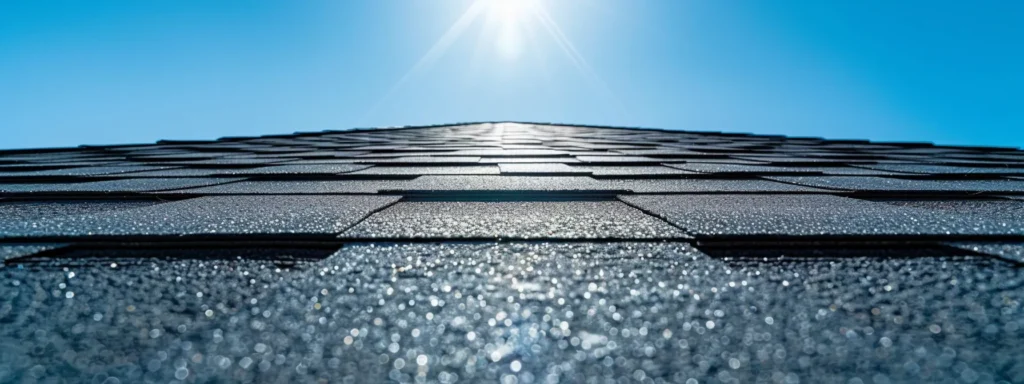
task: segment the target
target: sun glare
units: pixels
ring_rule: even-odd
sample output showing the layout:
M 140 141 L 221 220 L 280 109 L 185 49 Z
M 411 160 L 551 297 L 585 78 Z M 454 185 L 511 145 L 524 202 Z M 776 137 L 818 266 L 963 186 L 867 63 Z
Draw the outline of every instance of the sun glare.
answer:
M 489 13 L 496 19 L 502 22 L 509 23 L 514 23 L 521 22 L 535 10 L 537 0 L 482 0 L 486 2 L 489 9 Z
M 371 115 L 412 79 L 421 75 L 431 67 L 470 31 L 477 31 L 477 45 L 470 62 L 476 62 L 476 58 L 491 55 L 502 63 L 490 61 L 486 67 L 503 69 L 524 68 L 527 64 L 523 60 L 553 46 L 557 47 L 576 70 L 597 91 L 607 95 L 610 100 L 616 100 L 615 96 L 577 49 L 548 11 L 548 5 L 553 4 L 554 0 L 475 0 L 446 31 L 367 114 Z M 472 28 L 479 25 L 478 31 Z

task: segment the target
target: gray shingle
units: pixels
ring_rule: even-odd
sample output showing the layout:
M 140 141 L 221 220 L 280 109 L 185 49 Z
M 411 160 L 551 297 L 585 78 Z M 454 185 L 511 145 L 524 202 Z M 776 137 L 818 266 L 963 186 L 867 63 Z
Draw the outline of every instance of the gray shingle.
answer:
M 744 180 L 668 179 L 630 180 L 600 180 L 606 183 L 605 188 L 609 190 L 630 190 L 637 193 L 761 193 L 765 192 L 780 193 L 807 193 L 828 192 L 821 189 L 774 182 L 765 180 Z
M 791 263 L 756 260 L 716 261 L 681 243 L 599 243 L 417 244 L 350 244 L 314 268 L 276 271 L 273 265 L 243 261 L 159 261 L 132 268 L 80 268 L 72 280 L 64 273 L 42 273 L 34 267 L 0 270 L 0 281 L 22 283 L 0 285 L 0 303 L 21 309 L 0 332 L 7 353 L 41 376 L 58 376 L 70 382 L 87 382 L 99 374 L 126 377 L 133 372 L 157 382 L 171 382 L 181 366 L 176 360 L 188 361 L 188 375 L 217 382 L 257 381 L 268 375 L 281 382 L 307 382 L 312 373 L 328 382 L 344 382 L 347 375 L 368 382 L 387 381 L 389 376 L 422 377 L 428 382 L 449 380 L 456 364 L 459 382 L 489 382 L 505 374 L 571 380 L 582 370 L 627 380 L 662 378 L 671 383 L 705 375 L 704 367 L 719 366 L 736 382 L 758 382 L 768 371 L 801 383 L 846 382 L 865 376 L 896 382 L 919 382 L 921 377 L 961 377 L 964 367 L 994 382 L 1014 382 L 1019 358 L 1019 318 L 1013 298 L 1022 296 L 1023 270 L 982 258 L 871 258 L 869 254 Z M 76 356 L 68 362 L 60 353 L 32 353 L 41 344 L 65 342 L 77 331 L 104 339 L 103 347 L 66 343 Z M 190 363 L 197 349 L 218 345 L 216 355 L 204 353 L 204 364 Z M 51 291 L 74 293 L 74 299 L 52 297 Z M 551 366 L 576 368 L 553 375 Z M 479 353 L 471 370 L 462 365 Z M 916 356 L 913 366 L 897 356 Z M 138 358 L 168 354 L 168 360 Z M 271 368 L 259 371 L 264 356 Z M 867 368 L 849 368 L 850 360 Z
M 130 177 L 135 178 L 148 178 L 152 177 L 156 178 L 175 177 L 200 177 L 211 176 L 222 172 L 227 169 L 207 168 L 175 168 L 162 170 L 137 172 L 130 174 Z
M 950 192 L 1024 192 L 1024 181 L 1004 180 L 931 180 L 903 179 L 880 177 L 830 176 L 813 177 L 766 176 L 767 179 L 808 186 L 840 190 L 880 192 L 911 192 L 915 191 L 928 192 L 942 191 Z
M 386 164 L 478 164 L 482 158 L 473 156 L 414 156 L 412 157 L 384 158 L 373 159 L 361 158 L 356 162 L 363 163 Z
M 979 217 L 949 214 L 914 208 L 896 207 L 880 203 L 828 195 L 661 195 L 657 196 L 620 196 L 623 201 L 660 216 L 698 237 L 739 236 L 909 236 L 925 235 L 938 236 L 961 235 L 1024 235 L 1024 223 L 1011 223 Z
M 483 157 L 480 161 L 481 164 L 519 163 L 579 163 L 580 161 L 572 157 Z
M 715 163 L 666 163 L 665 165 L 671 167 L 696 172 L 716 174 L 768 175 L 799 174 L 840 175 L 892 175 L 892 172 L 851 167 L 815 167 L 779 166 Z
M 296 180 L 294 181 L 246 181 L 213 186 L 178 190 L 163 193 L 168 194 L 231 195 L 292 194 L 341 194 L 364 193 L 376 193 L 381 189 L 400 189 L 410 184 L 411 180 Z
M 24 172 L 0 172 L 0 177 L 34 177 L 57 176 L 87 176 L 108 175 L 129 173 L 143 171 L 148 171 L 166 169 L 171 167 L 148 166 L 138 165 L 103 165 L 101 166 L 93 166 L 34 171 Z
M 494 165 L 478 165 L 476 166 L 407 166 L 403 167 L 399 166 L 374 166 L 370 168 L 350 173 L 353 175 L 456 175 L 496 175 L 500 173 L 499 168 Z
M 591 173 L 596 176 L 636 176 L 640 177 L 645 176 L 677 175 L 694 174 L 697 173 L 663 166 L 645 166 L 641 165 L 633 166 L 594 166 L 574 165 L 572 169 L 577 169 Z
M 663 160 L 641 156 L 630 156 L 622 155 L 620 156 L 577 156 L 576 158 L 582 162 L 586 163 L 595 164 L 605 163 L 606 164 L 633 163 L 659 163 Z
M 70 192 L 86 192 L 105 193 L 158 191 L 207 186 L 228 183 L 241 180 L 237 178 L 139 178 L 135 179 L 123 179 L 76 183 L 45 183 L 23 184 L 0 184 L 0 192 L 11 193 Z
M 156 200 L 64 200 L 44 201 L 31 200 L 27 201 L 0 201 L 0 222 L 14 222 L 62 216 L 86 214 L 108 211 L 143 207 L 158 204 Z
M 28 256 L 41 252 L 58 248 L 65 245 L 60 244 L 0 244 L 0 262 L 10 260 L 16 258 Z M 0 264 L 0 268 L 2 268 L 2 264 Z
M 1024 264 L 1024 243 L 984 243 L 962 242 L 947 243 L 955 247 L 971 251 L 995 256 L 1012 262 Z
M 580 239 L 609 238 L 624 239 L 677 238 L 685 236 L 682 232 L 661 220 L 643 213 L 620 202 L 598 201 L 572 201 L 568 202 L 401 202 L 371 216 L 344 233 L 342 236 L 360 238 L 421 238 L 444 239 L 471 238 L 549 238 Z
M 508 163 L 508 164 L 498 164 L 502 174 L 585 174 L 589 175 L 588 171 L 569 166 L 561 163 Z
M 408 191 L 558 191 L 602 190 L 609 185 L 589 177 L 575 176 L 549 177 L 537 176 L 421 176 L 400 187 L 393 189 Z
M 970 167 L 921 164 L 878 164 L 874 165 L 860 165 L 860 167 L 874 169 L 917 174 L 961 174 L 965 175 L 982 174 L 1024 174 L 1024 167 L 1019 168 L 1001 167 Z
M 902 199 L 891 199 L 885 200 L 879 199 L 875 201 L 893 205 L 939 211 L 957 215 L 966 215 L 984 217 L 996 221 L 1006 222 L 1020 226 L 1024 226 L 1024 201 L 996 199 L 932 199 L 924 200 Z
M 25 221 L 0 222 L 0 237 L 100 236 L 160 235 L 165 236 L 196 235 L 230 235 L 283 234 L 327 235 L 339 233 L 372 212 L 397 201 L 399 197 L 389 196 L 209 196 L 127 210 Z
M 246 169 L 240 169 L 220 170 L 218 174 L 231 176 L 236 175 L 289 175 L 308 174 L 331 175 L 346 173 L 360 170 L 370 168 L 370 165 L 350 164 L 304 164 L 300 165 L 283 165 Z

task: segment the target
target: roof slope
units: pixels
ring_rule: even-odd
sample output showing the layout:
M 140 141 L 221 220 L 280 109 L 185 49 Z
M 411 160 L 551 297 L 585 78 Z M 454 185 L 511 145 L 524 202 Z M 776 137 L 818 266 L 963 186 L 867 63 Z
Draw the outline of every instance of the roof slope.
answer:
M 720 133 L 521 123 L 476 123 L 393 129 L 334 131 L 200 141 L 0 152 L 0 276 L 0 369 L 0 382 L 41 380 L 52 377 L 146 381 L 417 381 L 581 381 L 584 376 L 659 382 L 748 382 L 769 377 L 774 381 L 928 382 L 954 376 L 969 380 L 1024 382 L 1024 368 L 1013 357 L 1023 352 L 1024 240 L 1024 152 L 1013 148 L 963 147 Z

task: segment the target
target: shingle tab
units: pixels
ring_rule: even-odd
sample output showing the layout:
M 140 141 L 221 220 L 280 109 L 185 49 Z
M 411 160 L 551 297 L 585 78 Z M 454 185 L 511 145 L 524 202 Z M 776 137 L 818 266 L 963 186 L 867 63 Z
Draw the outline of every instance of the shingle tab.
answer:
M 740 236 L 909 236 L 987 235 L 1024 234 L 1024 222 L 1011 223 L 979 217 L 959 216 L 912 208 L 895 207 L 885 204 L 829 195 L 666 195 L 662 196 L 620 196 L 623 201 L 660 216 L 698 237 Z
M 768 179 L 813 187 L 840 190 L 890 192 L 933 192 L 937 191 L 952 192 L 992 192 L 996 193 L 1005 192 L 1024 192 L 1024 181 L 1002 180 L 934 180 L 904 179 L 881 177 L 829 176 L 811 177 L 765 176 Z
M 502 174 L 507 174 L 511 175 L 520 174 L 585 174 L 589 176 L 590 172 L 560 163 L 508 163 L 498 165 Z
M 496 175 L 500 173 L 499 168 L 495 165 L 485 165 L 483 166 L 380 166 L 374 166 L 370 168 L 350 173 L 353 175 L 405 175 L 409 176 L 430 175 Z
M 982 243 L 960 242 L 955 242 L 948 245 L 962 249 L 980 253 L 992 255 L 1017 263 L 1024 264 L 1024 243 Z
M 168 192 L 164 194 L 232 195 L 236 194 L 243 195 L 274 194 L 340 194 L 363 193 L 377 193 L 380 188 L 397 189 L 407 185 L 410 180 L 332 180 L 328 181 L 316 180 L 297 180 L 293 181 L 246 181 L 213 186 L 178 190 Z
M 421 176 L 400 187 L 396 187 L 393 191 L 560 191 L 601 190 L 606 189 L 609 185 L 589 177 L 574 176 L 554 177 L 508 176 Z
M 920 174 L 957 174 L 968 175 L 989 174 L 1024 175 L 1024 167 L 1017 168 L 1003 167 L 975 167 L 953 166 L 926 164 L 878 164 L 874 165 L 862 165 L 859 167 L 874 169 L 907 173 Z
M 1024 264 L 1024 243 L 949 243 L 949 245 L 960 249 L 991 255 L 1017 263 Z
M 646 166 L 642 165 L 630 166 L 591 166 L 575 165 L 571 168 L 593 173 L 594 176 L 636 176 L 640 177 L 645 176 L 651 176 L 653 177 L 667 175 L 676 175 L 695 174 L 697 173 L 663 166 Z
M 305 164 L 303 165 L 285 165 L 271 166 L 247 169 L 239 169 L 222 170 L 217 173 L 225 176 L 247 175 L 286 175 L 309 174 L 331 175 L 352 172 L 372 167 L 370 165 L 348 164 Z
M 62 216 L 86 214 L 115 210 L 138 208 L 158 204 L 157 200 L 37 200 L 19 201 L 0 201 L 0 222 L 14 222 Z
M 639 180 L 627 179 L 625 180 L 601 180 L 606 182 L 605 187 L 610 190 L 630 190 L 637 193 L 778 193 L 809 193 L 828 192 L 821 189 L 794 185 L 764 180 L 722 180 L 692 179 L 657 179 Z
M 37 253 L 55 249 L 64 246 L 61 244 L 18 244 L 0 244 L 0 261 L 6 261 L 17 258 L 33 255 Z M 2 268 L 2 264 L 0 264 L 0 268 Z
M 0 172 L 0 177 L 33 177 L 56 176 L 86 176 L 109 175 L 166 169 L 171 167 L 150 166 L 138 165 L 105 165 L 101 166 L 92 166 L 46 170 L 23 172 Z
M 46 183 L 24 184 L 0 184 L 0 192 L 7 193 L 74 192 L 88 192 L 105 193 L 161 191 L 223 184 L 243 180 L 238 178 L 133 178 L 102 181 L 73 183 Z
M 388 196 L 212 196 L 185 200 L 129 210 L 26 221 L 0 222 L 0 237 L 109 236 L 138 235 L 146 236 L 291 234 L 325 235 L 337 234 L 372 212 L 397 201 L 398 197 Z
M 983 217 L 993 220 L 1014 223 L 1019 226 L 1024 226 L 1024 201 L 997 199 L 905 199 L 877 199 L 877 201 L 892 205 L 938 211 L 956 215 L 975 216 Z
M 675 238 L 686 236 L 682 232 L 661 220 L 645 214 L 620 202 L 603 202 L 573 201 L 569 202 L 402 202 L 377 213 L 345 232 L 342 236 L 358 238 L 430 238 L 434 239 L 483 238 L 552 238 L 585 239 L 603 238 L 626 239 Z
M 719 174 L 762 175 L 787 175 L 802 174 L 825 175 L 892 175 L 897 173 L 885 171 L 850 167 L 816 167 L 794 166 L 776 166 L 720 163 L 669 163 L 665 165 L 675 168 L 702 173 Z

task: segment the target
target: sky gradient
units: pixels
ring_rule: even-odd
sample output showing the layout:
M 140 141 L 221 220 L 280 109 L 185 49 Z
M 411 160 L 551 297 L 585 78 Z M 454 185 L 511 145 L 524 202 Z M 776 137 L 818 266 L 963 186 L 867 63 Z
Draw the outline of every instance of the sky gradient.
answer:
M 347 128 L 509 120 L 649 127 L 657 128 L 973 145 L 1024 146 L 1024 22 L 1024 1 L 864 1 L 525 0 L 408 0 L 210 1 L 188 0 L 114 1 L 11 1 L 0 3 L 0 148 L 16 148 L 152 142 L 159 139 L 204 139 Z

